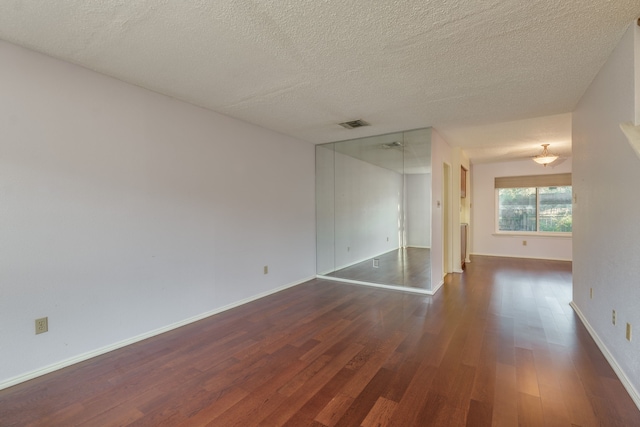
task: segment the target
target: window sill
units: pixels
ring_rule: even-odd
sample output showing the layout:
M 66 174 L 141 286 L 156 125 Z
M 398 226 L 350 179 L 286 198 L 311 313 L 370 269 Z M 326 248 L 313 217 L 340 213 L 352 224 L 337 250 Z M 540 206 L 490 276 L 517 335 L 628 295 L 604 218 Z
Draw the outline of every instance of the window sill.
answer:
M 557 238 L 572 238 L 572 233 L 560 233 L 538 232 L 495 232 L 491 235 L 498 237 L 541 237 L 548 238 L 546 237 Z

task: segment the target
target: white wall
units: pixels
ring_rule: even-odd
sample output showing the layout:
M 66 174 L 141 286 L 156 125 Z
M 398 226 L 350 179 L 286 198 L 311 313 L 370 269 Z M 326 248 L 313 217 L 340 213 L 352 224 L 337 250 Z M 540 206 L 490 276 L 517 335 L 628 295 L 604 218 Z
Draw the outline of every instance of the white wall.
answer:
M 406 234 L 407 246 L 412 247 L 424 247 L 429 248 L 431 244 L 431 173 L 413 174 L 405 175 L 406 195 Z
M 335 152 L 335 260 L 336 270 L 398 248 L 402 231 L 399 227 L 399 219 L 402 214 L 402 204 L 403 178 L 399 173 Z
M 474 164 L 471 171 L 472 191 L 472 203 L 473 221 L 471 229 L 472 237 L 471 254 L 484 255 L 563 260 L 572 260 L 572 237 L 565 237 L 520 235 L 516 236 L 506 235 L 495 235 L 495 219 L 496 213 L 494 177 L 567 173 L 571 172 L 572 164 L 571 159 L 561 159 L 546 167 L 541 166 L 530 160 L 481 164 Z M 527 242 L 526 246 L 521 245 L 523 240 Z
M 634 65 L 635 76 L 634 80 L 635 84 L 635 122 L 635 126 L 640 126 L 640 55 L 637 50 L 640 49 L 640 43 L 638 33 L 638 29 L 633 30 L 637 33 L 634 35 L 635 39 L 634 43 L 635 55 L 634 53 L 635 58 Z M 630 26 L 635 27 L 634 22 Z
M 634 61 L 640 67 L 640 30 L 636 24 L 632 24 L 579 103 L 573 115 L 573 149 L 574 157 L 573 186 L 577 201 L 574 205 L 574 264 L 573 303 L 596 338 L 628 384 L 636 403 L 640 407 L 640 338 L 640 259 L 638 252 L 640 241 L 640 199 L 637 195 L 637 187 L 640 182 L 640 161 L 619 128 L 620 123 L 633 121 L 636 114 L 634 110 L 635 98 L 640 91 L 640 87 L 634 85 Z M 628 321 L 635 328 L 633 342 L 625 340 L 625 326 Z M 611 321 L 613 308 L 617 311 L 618 323 L 615 327 Z M 593 300 L 588 296 L 593 287 Z
M 314 177 L 314 146 L 229 118 L 0 41 L 0 255 L 0 387 L 35 370 L 102 348 L 313 276 L 315 272 Z M 49 316 L 49 333 L 34 335 L 34 318 Z M 269 275 L 263 275 L 263 265 L 269 265 Z
M 435 292 L 443 283 L 443 279 L 448 271 L 444 271 L 443 264 L 443 240 L 445 236 L 443 234 L 443 211 L 445 198 L 443 192 L 443 164 L 452 165 L 452 151 L 450 147 L 436 130 L 432 128 L 432 189 L 431 208 L 432 216 L 431 239 L 431 291 Z M 449 176 L 451 184 L 449 198 L 453 201 L 453 176 Z M 453 221 L 452 213 L 450 210 L 449 215 L 450 225 Z M 452 256 L 452 246 L 450 246 L 450 256 Z

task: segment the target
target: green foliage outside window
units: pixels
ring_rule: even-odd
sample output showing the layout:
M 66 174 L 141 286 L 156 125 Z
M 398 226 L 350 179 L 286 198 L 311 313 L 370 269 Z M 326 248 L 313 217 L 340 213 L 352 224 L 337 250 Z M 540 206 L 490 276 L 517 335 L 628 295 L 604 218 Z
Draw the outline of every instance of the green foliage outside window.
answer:
M 572 232 L 572 186 L 561 186 L 559 187 L 519 188 L 504 188 L 498 190 L 498 231 L 552 232 Z

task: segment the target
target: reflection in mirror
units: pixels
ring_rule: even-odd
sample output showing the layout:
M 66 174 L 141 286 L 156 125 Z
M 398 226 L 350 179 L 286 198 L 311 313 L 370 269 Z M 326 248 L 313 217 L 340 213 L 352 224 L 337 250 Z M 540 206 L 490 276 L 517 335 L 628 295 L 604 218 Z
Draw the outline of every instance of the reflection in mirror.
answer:
M 431 194 L 431 129 L 409 131 L 320 145 L 316 146 L 317 274 L 326 277 L 373 284 L 408 287 L 418 290 L 430 290 Z

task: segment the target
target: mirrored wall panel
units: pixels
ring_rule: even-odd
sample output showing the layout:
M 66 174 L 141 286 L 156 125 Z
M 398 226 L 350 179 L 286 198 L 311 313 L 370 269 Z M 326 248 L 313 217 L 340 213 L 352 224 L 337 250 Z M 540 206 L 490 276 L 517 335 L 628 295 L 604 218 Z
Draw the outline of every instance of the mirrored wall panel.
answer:
M 431 128 L 337 142 L 316 146 L 317 271 L 319 275 L 362 282 L 430 290 L 431 202 Z

